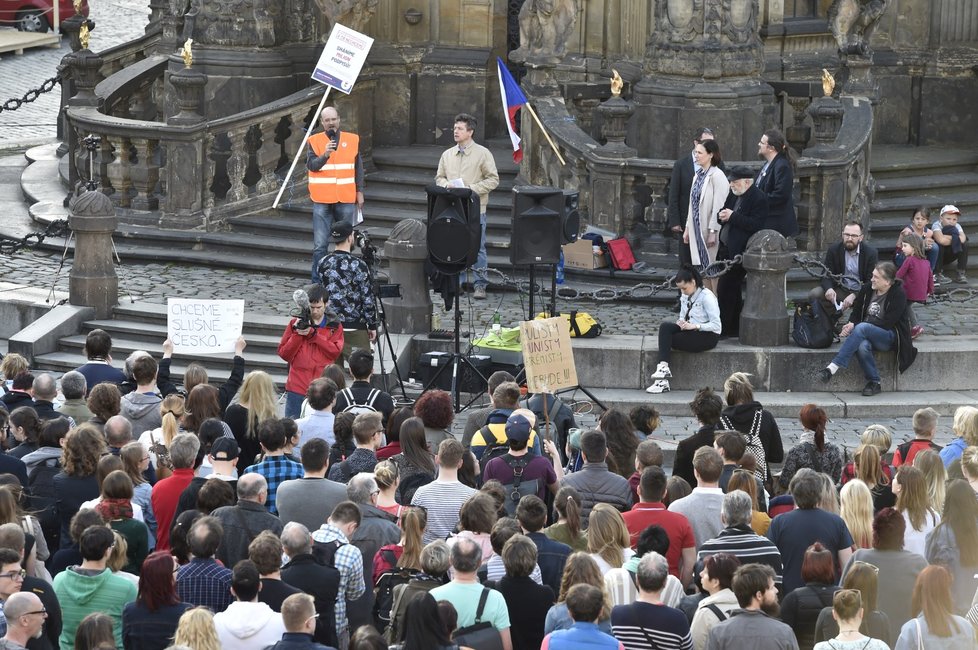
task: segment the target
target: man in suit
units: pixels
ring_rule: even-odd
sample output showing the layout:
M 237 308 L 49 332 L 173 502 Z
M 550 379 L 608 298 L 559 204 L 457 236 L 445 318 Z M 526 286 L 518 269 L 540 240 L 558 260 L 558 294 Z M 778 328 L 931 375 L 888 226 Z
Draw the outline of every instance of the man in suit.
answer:
M 697 171 L 699 167 L 695 162 L 692 154 L 681 157 L 674 163 L 669 184 L 669 194 L 667 212 L 667 227 L 671 235 L 677 240 L 682 236 L 687 218 L 691 188 Z M 697 131 L 693 143 L 693 147 L 705 140 L 714 140 L 714 134 L 711 129 L 704 127 Z M 691 264 L 689 247 L 685 245 L 679 245 L 680 264 Z M 717 166 L 723 171 L 723 164 Z
M 810 291 L 809 300 L 820 300 L 830 318 L 835 322 L 851 307 L 860 288 L 871 279 L 872 273 L 878 261 L 878 251 L 863 241 L 863 225 L 857 221 L 849 221 L 844 228 L 842 241 L 830 246 L 824 256 L 823 262 L 832 275 L 842 276 L 839 281 L 827 275 L 821 279 L 821 284 Z
M 745 252 L 749 238 L 763 228 L 768 211 L 767 196 L 753 185 L 753 172 L 748 168 L 739 166 L 731 169 L 728 175 L 731 190 L 724 208 L 718 213 L 718 219 L 722 225 L 718 255 L 719 260 L 732 259 Z M 743 291 L 746 279 L 746 272 L 742 264 L 734 264 L 719 278 L 717 293 L 723 333 L 727 336 L 738 336 L 740 315 L 743 307 Z

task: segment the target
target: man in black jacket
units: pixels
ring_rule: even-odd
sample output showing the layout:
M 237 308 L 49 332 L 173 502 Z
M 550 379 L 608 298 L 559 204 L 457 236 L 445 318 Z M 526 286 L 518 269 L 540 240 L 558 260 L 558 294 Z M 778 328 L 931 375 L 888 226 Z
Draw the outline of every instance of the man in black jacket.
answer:
M 748 168 L 739 166 L 731 169 L 728 175 L 730 190 L 725 207 L 718 213 L 718 219 L 722 224 L 718 260 L 732 259 L 745 252 L 749 238 L 763 228 L 768 210 L 767 196 L 753 185 L 753 172 Z M 742 264 L 735 264 L 718 280 L 717 295 L 721 315 L 722 331 L 725 336 L 738 336 L 740 315 L 743 307 L 743 291 L 747 274 Z
M 284 582 L 305 592 L 313 597 L 316 611 L 319 615 L 316 625 L 314 637 L 317 642 L 337 648 L 336 627 L 334 613 L 334 607 L 339 588 L 340 574 L 336 568 L 320 564 L 312 554 L 312 538 L 308 529 L 300 523 L 290 521 L 283 530 L 281 536 L 284 552 L 290 561 L 282 568 L 281 577 Z
M 821 284 L 809 292 L 809 300 L 820 300 L 833 323 L 847 310 L 851 307 L 860 289 L 871 279 L 872 273 L 878 261 L 878 253 L 875 248 L 865 243 L 862 224 L 857 221 L 849 221 L 844 228 L 842 241 L 831 246 L 825 253 L 823 262 L 831 274 L 842 277 L 840 281 L 827 275 L 821 279 Z
M 692 154 L 683 156 L 674 163 L 670 179 L 667 212 L 667 227 L 671 235 L 678 241 L 683 232 L 687 217 L 690 195 L 696 169 Z M 697 131 L 693 143 L 693 149 L 704 140 L 714 140 L 714 134 L 711 129 L 704 127 Z M 688 245 L 682 245 L 680 240 L 679 247 L 680 264 L 692 264 Z M 717 166 L 723 171 L 723 163 Z

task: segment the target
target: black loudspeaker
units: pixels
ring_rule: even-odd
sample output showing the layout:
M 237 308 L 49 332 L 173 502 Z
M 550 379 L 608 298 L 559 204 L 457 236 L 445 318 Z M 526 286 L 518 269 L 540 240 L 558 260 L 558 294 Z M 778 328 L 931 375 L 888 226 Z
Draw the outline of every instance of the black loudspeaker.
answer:
M 569 244 L 577 241 L 580 230 L 579 191 L 564 190 L 564 207 L 562 237 L 562 244 Z
M 435 185 L 430 185 L 426 188 L 428 203 L 427 240 L 429 255 L 429 259 L 436 268 L 444 273 L 458 273 L 476 263 L 481 242 L 480 203 L 478 194 L 467 188 L 445 188 Z
M 512 216 L 512 237 L 510 250 L 511 264 L 516 265 L 557 264 L 560 256 L 563 237 L 563 219 L 565 200 L 563 191 L 549 187 L 527 186 L 514 187 L 514 196 Z

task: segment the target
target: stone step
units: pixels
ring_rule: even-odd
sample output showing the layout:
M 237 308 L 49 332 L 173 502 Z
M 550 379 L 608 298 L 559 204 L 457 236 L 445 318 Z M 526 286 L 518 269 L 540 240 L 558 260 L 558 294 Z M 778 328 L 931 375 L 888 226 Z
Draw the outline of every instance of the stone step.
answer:
M 875 198 L 880 199 L 901 196 L 917 197 L 923 193 L 927 195 L 953 197 L 964 191 L 978 186 L 978 172 L 969 171 L 967 172 L 920 174 L 901 176 L 895 176 L 877 181 Z
M 937 146 L 874 145 L 872 151 L 871 172 L 877 182 L 914 175 L 948 174 L 960 172 L 974 172 L 978 166 L 978 151 Z
M 969 221 L 968 215 L 978 214 L 978 190 L 973 186 L 964 190 L 950 194 L 944 194 L 924 190 L 913 196 L 896 196 L 874 199 L 871 205 L 871 215 L 874 220 L 901 219 L 908 224 L 915 210 L 922 205 L 931 207 L 933 217 L 936 221 L 941 207 L 946 204 L 954 204 L 961 210 L 964 217 L 961 221 L 964 226 Z M 970 219 L 974 223 L 976 219 Z

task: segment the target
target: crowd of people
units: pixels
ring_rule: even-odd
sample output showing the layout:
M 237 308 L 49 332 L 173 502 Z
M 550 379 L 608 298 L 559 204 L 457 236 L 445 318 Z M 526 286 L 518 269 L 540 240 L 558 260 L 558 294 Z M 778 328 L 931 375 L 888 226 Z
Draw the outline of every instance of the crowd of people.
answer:
M 754 397 L 749 375 L 734 373 L 719 394 L 703 388 L 689 405 L 699 428 L 677 447 L 670 477 L 654 434 L 660 420 L 653 406 L 605 410 L 594 429 L 579 429 L 572 410 L 559 399 L 524 398 L 512 375 L 497 371 L 487 381 L 488 407 L 465 413 L 464 435 L 455 436 L 451 395 L 430 389 L 412 406 L 401 406 L 371 383 L 373 353 L 357 347 L 341 367 L 342 325 L 327 333 L 327 348 L 319 347 L 318 329 L 296 330 L 290 321 L 283 339 L 284 354 L 311 356 L 295 366 L 282 399 L 266 372 L 245 372 L 244 340 L 239 341 L 229 378 L 213 387 L 203 366 L 189 364 L 180 388 L 170 375 L 173 347 L 164 342 L 161 359 L 137 351 L 115 368 L 108 333 L 95 329 L 86 340 L 89 362 L 59 378 L 31 371 L 25 358 L 10 353 L 1 360 L 4 450 L 0 458 L 0 648 L 271 649 L 283 650 L 620 648 L 627 650 L 778 648 L 855 649 L 975 648 L 978 614 L 978 408 L 962 406 L 953 417 L 954 440 L 944 449 L 933 442 L 939 414 L 929 407 L 918 410 L 904 442 L 881 424 L 867 428 L 853 454 L 826 440 L 824 408 L 808 403 L 798 415 L 804 433 L 792 444 L 783 440 L 777 421 Z M 297 417 L 280 416 L 286 403 Z

